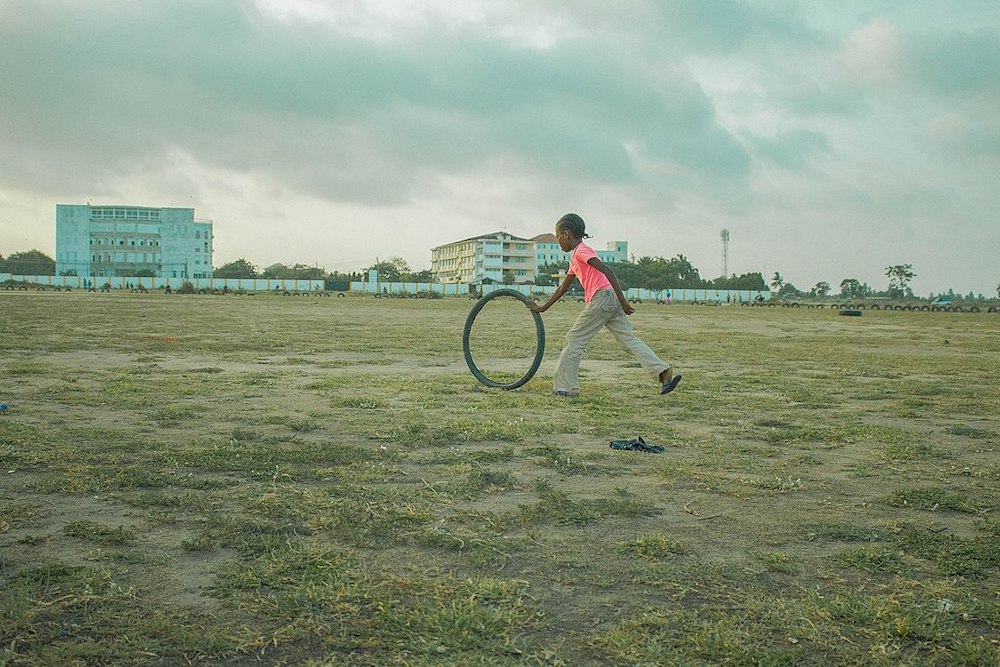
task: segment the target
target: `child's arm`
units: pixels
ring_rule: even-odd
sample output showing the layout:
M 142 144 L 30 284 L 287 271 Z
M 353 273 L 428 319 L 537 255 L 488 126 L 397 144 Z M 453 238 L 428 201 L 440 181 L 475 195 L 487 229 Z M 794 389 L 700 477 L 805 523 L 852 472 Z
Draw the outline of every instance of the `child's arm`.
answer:
M 604 274 L 608 279 L 624 312 L 628 315 L 632 314 L 635 310 L 627 300 L 614 273 L 603 261 L 596 257 L 589 259 L 588 264 Z
M 532 311 L 537 313 L 541 313 L 545 311 L 562 297 L 570 288 L 576 277 L 571 274 L 567 274 L 564 278 L 559 286 L 556 290 L 544 304 L 540 305 L 534 305 L 528 306 Z

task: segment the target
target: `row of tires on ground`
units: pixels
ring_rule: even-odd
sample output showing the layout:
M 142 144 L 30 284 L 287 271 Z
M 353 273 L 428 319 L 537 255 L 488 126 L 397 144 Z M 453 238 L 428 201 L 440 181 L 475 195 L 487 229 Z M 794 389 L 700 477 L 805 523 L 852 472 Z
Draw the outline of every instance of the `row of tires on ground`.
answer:
M 984 309 L 990 313 L 1000 312 L 1000 308 L 996 305 L 983 306 L 973 305 L 968 306 L 948 305 L 912 304 L 880 304 L 850 303 L 852 302 L 826 304 L 791 302 L 769 301 L 761 302 L 752 301 L 738 303 L 744 307 L 777 307 L 842 310 L 905 311 L 979 313 Z M 703 301 L 693 300 L 690 305 L 715 306 L 722 305 L 716 301 Z M 640 304 L 644 302 L 640 299 L 629 299 L 629 303 Z M 648 303 L 665 304 L 664 300 L 656 300 Z M 578 301 L 583 302 L 582 297 Z
M 377 299 L 383 298 L 414 299 L 424 298 L 427 299 L 440 299 L 444 297 L 437 293 L 429 292 L 411 293 L 407 292 L 387 293 L 375 293 L 370 295 Z M 468 298 L 473 299 L 478 297 L 471 296 Z M 367 292 L 362 295 L 368 296 Z
M 749 304 L 753 305 L 761 305 L 769 307 L 782 307 L 820 309 L 828 308 L 835 310 L 847 309 L 852 310 L 863 310 L 867 309 L 875 311 L 883 310 L 890 311 L 956 312 L 963 312 L 978 313 L 982 311 L 979 305 L 964 306 L 919 304 L 894 304 L 834 303 L 829 305 L 823 304 L 803 304 L 796 302 L 781 303 L 773 302 L 768 302 L 764 304 Z M 994 313 L 998 312 L 998 306 L 992 305 L 987 307 L 987 312 Z
M 56 292 L 66 291 L 67 292 L 72 292 L 73 288 L 69 286 L 62 287 L 56 286 L 36 286 L 29 288 L 29 286 L 23 285 L 17 285 L 8 284 L 3 287 L 8 291 L 28 291 L 32 289 L 36 291 L 45 291 L 49 289 Z M 78 288 L 82 291 L 97 292 L 111 292 L 110 288 L 105 287 L 97 288 L 92 287 L 88 288 Z M 138 291 L 133 289 L 133 292 Z

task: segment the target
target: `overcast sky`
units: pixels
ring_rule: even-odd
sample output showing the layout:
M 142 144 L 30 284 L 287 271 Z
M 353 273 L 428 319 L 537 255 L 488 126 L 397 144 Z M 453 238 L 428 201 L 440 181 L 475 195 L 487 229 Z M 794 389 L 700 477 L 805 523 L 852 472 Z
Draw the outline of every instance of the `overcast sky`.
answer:
M 215 224 L 215 266 L 243 257 L 260 266 L 300 262 L 348 272 L 399 255 L 415 269 L 430 268 L 430 247 L 497 230 L 528 237 L 550 231 L 563 212 L 576 211 L 586 219 L 595 247 L 626 239 L 634 257 L 686 255 L 708 278 L 722 274 L 721 229 L 730 229 L 729 273 L 777 272 L 801 289 L 854 277 L 884 290 L 888 265 L 913 264 L 915 292 L 996 293 L 1000 267 L 1000 3 L 993 0 L 634 0 L 608 1 L 500 0 L 0 0 L 0 255 L 35 248 L 55 256 L 54 216 L 57 203 L 192 207 Z

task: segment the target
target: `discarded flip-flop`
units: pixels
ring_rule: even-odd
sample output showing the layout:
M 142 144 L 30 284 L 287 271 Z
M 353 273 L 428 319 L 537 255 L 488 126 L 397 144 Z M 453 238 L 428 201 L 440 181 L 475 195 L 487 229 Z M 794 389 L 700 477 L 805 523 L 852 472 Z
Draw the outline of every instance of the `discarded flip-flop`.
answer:
M 660 394 L 663 395 L 667 394 L 671 392 L 675 389 L 682 379 L 682 375 L 677 375 L 672 377 L 672 378 L 662 385 Z
M 641 436 L 636 437 L 638 438 L 617 440 L 611 441 L 610 446 L 612 449 L 639 451 L 651 453 L 662 453 L 665 447 L 658 445 L 653 445 L 647 444 Z

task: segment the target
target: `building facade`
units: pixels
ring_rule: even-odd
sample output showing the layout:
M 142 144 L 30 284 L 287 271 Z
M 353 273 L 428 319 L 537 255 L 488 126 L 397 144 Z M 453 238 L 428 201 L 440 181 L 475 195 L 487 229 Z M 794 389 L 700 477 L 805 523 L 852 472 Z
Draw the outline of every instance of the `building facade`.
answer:
M 56 208 L 56 274 L 101 278 L 120 277 L 211 278 L 213 262 L 213 225 L 211 220 L 196 220 L 192 208 L 157 208 L 153 207 L 70 205 L 59 204 Z
M 568 263 L 571 253 L 562 251 L 556 236 L 550 233 L 537 235 L 531 239 L 535 246 L 536 269 L 540 270 L 544 266 L 548 264 Z M 608 242 L 606 250 L 595 249 L 596 254 L 604 263 L 623 263 L 628 261 L 628 243 L 624 241 Z
M 436 247 L 431 249 L 431 270 L 439 283 L 474 283 L 486 280 L 501 283 L 534 283 L 536 272 L 534 243 L 530 240 L 514 236 L 506 232 L 499 231 Z
M 431 270 L 439 283 L 477 283 L 486 279 L 501 283 L 533 283 L 540 270 L 546 265 L 569 261 L 570 253 L 562 251 L 554 234 L 541 234 L 530 239 L 520 238 L 504 232 L 494 232 L 490 234 L 470 238 L 437 247 L 431 249 Z M 628 261 L 628 243 L 624 241 L 608 242 L 606 250 L 595 250 L 602 261 L 620 263 Z

